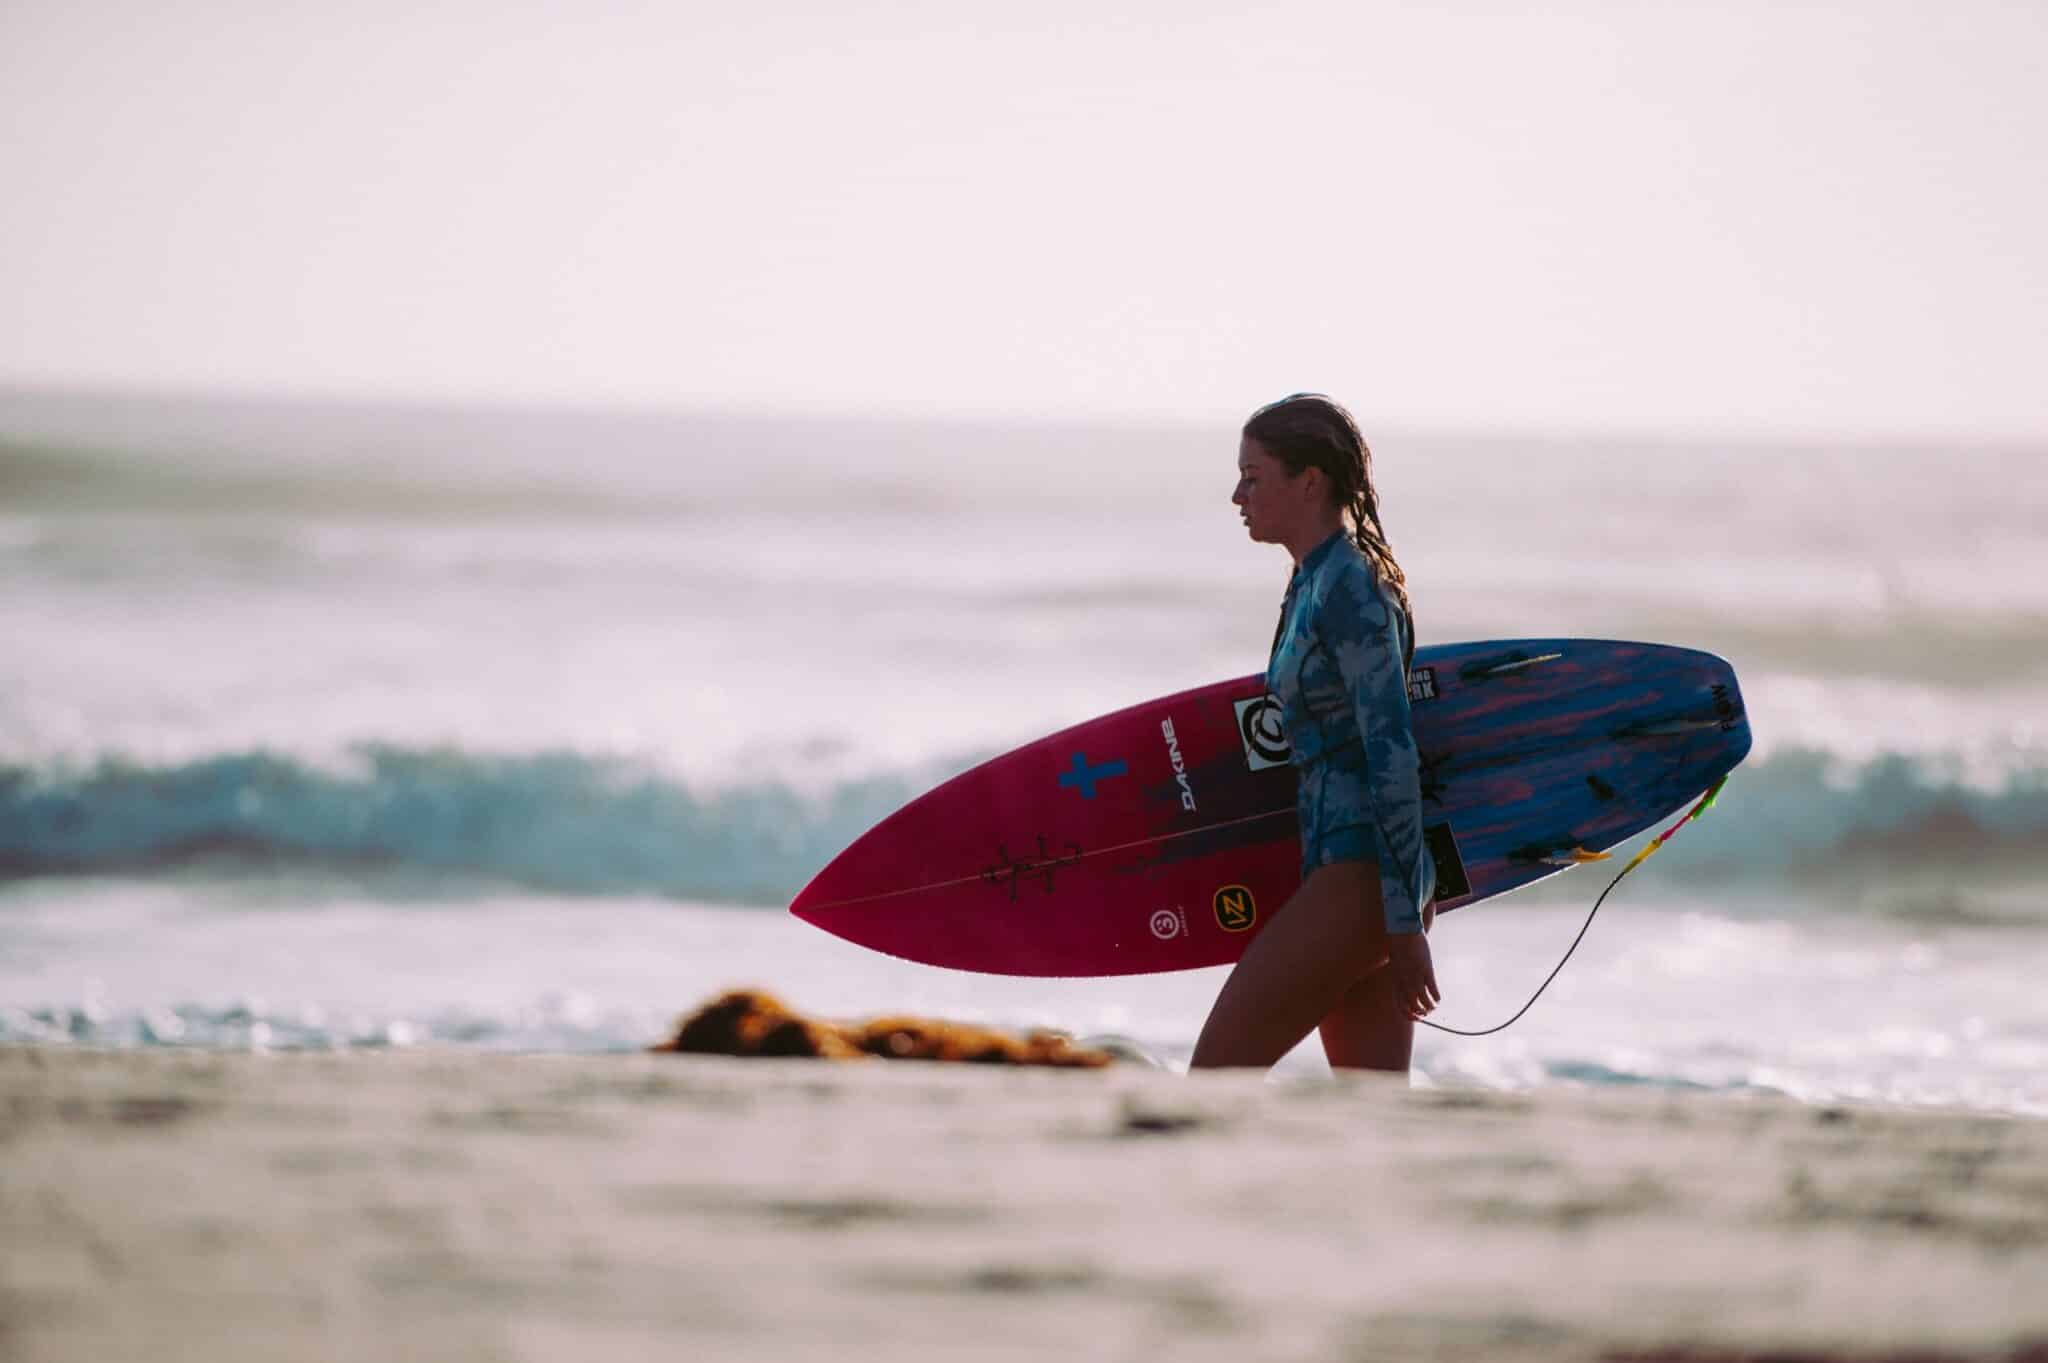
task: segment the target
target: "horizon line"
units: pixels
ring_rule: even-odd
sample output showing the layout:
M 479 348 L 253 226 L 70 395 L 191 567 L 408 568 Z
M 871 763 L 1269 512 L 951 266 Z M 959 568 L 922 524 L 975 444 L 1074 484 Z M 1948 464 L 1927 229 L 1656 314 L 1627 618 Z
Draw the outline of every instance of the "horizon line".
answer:
M 808 424 L 916 425 L 1010 429 L 1171 432 L 1215 431 L 1220 423 L 1233 430 L 1242 418 L 1220 413 L 1169 414 L 1134 411 L 1017 409 L 883 401 L 870 406 L 742 398 L 541 395 L 531 396 L 395 389 L 121 382 L 99 379 L 41 379 L 0 374 L 0 398 L 151 403 L 193 408 L 267 405 L 286 408 L 402 411 L 445 416 L 523 414 L 556 418 L 613 416 L 631 419 L 756 419 Z M 1828 449 L 1915 451 L 1962 447 L 1985 452 L 2048 453 L 2048 431 L 2032 434 L 1924 430 L 1829 430 L 1807 427 L 1646 428 L 1629 425 L 1455 424 L 1362 419 L 1372 444 L 1405 439 L 1585 446 L 1638 446 L 1695 449 L 1714 446 L 1813 451 Z

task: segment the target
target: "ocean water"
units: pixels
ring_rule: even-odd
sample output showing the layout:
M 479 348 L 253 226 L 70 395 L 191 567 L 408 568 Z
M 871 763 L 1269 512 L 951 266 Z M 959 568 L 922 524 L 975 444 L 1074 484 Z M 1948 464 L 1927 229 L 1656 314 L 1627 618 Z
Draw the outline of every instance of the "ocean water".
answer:
M 432 409 L 0 392 L 0 1042 L 150 1046 L 636 1048 L 718 988 L 755 983 L 828 1015 L 903 1010 L 1130 1037 L 1174 1063 L 1185 1059 L 1221 972 L 1094 982 L 966 977 L 872 955 L 789 919 L 781 906 L 827 858 L 895 805 L 970 764 L 1067 722 L 1260 666 L 1288 566 L 1280 550 L 1245 543 L 1231 507 L 1232 428 Z M 1388 530 L 1412 580 L 1422 640 L 1572 633 L 1686 643 L 1728 656 L 1741 676 L 1758 744 L 1716 808 L 1623 884 L 1544 1002 L 1498 1038 L 1421 1037 L 1420 1081 L 1491 1085 L 1646 1084 L 2048 1111 L 2048 674 L 2048 450 L 1791 446 L 1381 433 L 1374 436 Z M 1604 882 L 1596 867 L 1446 917 L 1436 936 L 1447 1023 L 1486 1026 L 1510 1014 L 1550 968 Z M 1282 1068 L 1314 1073 L 1313 1044 Z

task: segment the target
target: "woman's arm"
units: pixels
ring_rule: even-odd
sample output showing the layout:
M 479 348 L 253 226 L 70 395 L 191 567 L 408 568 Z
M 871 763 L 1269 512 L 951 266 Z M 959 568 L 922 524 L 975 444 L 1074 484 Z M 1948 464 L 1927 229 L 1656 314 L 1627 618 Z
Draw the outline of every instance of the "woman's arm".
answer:
M 1337 576 L 1319 611 L 1317 627 L 1348 691 L 1364 749 L 1368 810 L 1362 812 L 1378 829 L 1386 860 L 1380 867 L 1386 930 L 1395 936 L 1422 932 L 1423 846 L 1418 754 L 1411 728 L 1401 623 L 1364 564 L 1353 564 Z

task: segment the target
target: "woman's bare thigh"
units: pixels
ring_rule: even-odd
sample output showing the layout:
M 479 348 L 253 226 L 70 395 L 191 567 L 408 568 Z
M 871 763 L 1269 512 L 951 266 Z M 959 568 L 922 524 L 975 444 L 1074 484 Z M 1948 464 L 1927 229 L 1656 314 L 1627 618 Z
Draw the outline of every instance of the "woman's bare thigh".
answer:
M 1270 1067 L 1344 1002 L 1352 987 L 1387 960 L 1381 892 L 1375 866 L 1360 862 L 1343 862 L 1317 868 L 1252 942 L 1221 990 L 1195 1047 L 1192 1067 Z

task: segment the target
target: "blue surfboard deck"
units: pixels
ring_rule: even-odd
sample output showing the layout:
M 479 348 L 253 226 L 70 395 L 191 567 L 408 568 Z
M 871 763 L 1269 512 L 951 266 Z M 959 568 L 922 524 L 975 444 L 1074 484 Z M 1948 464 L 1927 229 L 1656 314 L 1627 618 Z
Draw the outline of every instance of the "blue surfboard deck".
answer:
M 1746 712 L 1732 668 L 1713 654 L 1670 646 L 1554 637 L 1466 644 L 1419 651 L 1411 675 L 1411 710 L 1422 767 L 1424 822 L 1435 846 L 1450 836 L 1457 854 L 1449 866 L 1439 859 L 1438 911 L 1447 911 L 1509 891 L 1565 869 L 1572 851 L 1603 852 L 1656 824 L 1720 781 L 1746 757 L 1752 743 Z

